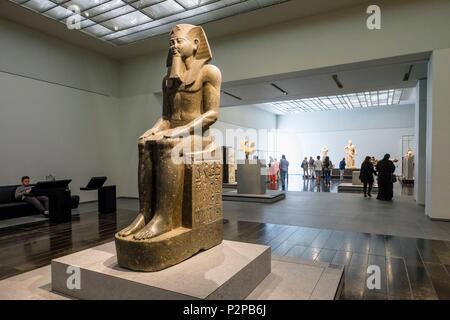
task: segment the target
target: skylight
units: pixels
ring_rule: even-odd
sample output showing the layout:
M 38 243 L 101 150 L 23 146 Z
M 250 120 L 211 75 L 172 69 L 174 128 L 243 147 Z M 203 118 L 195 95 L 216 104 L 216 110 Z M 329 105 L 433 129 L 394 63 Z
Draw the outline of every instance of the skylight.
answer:
M 400 100 L 402 95 L 403 89 L 390 89 L 388 90 L 383 90 L 363 92 L 338 95 L 327 96 L 289 100 L 273 102 L 266 104 L 271 108 L 275 109 L 276 112 L 281 114 L 305 112 L 324 111 L 363 108 L 382 106 L 386 106 L 400 104 Z
M 197 25 L 287 1 L 289 0 L 9 0 L 19 5 L 67 25 L 68 17 L 73 23 L 73 18 L 77 18 L 80 23 L 79 30 L 92 36 L 116 45 L 123 45 L 154 36 L 169 32 L 170 28 L 175 24 L 182 23 L 189 23 Z

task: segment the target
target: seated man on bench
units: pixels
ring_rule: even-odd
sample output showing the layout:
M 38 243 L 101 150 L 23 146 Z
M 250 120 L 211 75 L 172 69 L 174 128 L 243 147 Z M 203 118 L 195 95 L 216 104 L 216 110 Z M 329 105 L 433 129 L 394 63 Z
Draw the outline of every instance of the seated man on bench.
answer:
M 30 187 L 30 176 L 23 176 L 21 179 L 22 185 L 17 188 L 15 192 L 15 198 L 29 203 L 35 207 L 38 211 L 46 217 L 50 216 L 49 215 L 49 200 L 47 196 L 38 196 L 36 197 L 31 195 L 32 187 Z

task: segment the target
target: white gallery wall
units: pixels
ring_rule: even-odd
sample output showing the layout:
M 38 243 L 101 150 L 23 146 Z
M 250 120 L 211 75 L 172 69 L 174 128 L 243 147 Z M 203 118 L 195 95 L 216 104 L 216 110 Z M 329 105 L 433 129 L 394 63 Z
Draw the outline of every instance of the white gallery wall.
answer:
M 244 139 L 255 143 L 255 154 L 262 158 L 267 158 L 267 152 L 273 149 L 269 144 L 268 135 L 269 131 L 276 132 L 276 116 L 275 114 L 250 105 L 244 105 L 246 106 L 226 107 L 220 109 L 219 119 L 212 127 L 212 132 L 216 137 L 216 141 L 221 145 L 232 147 L 237 152 L 236 159 L 239 160 L 245 159 L 245 154 L 241 149 L 241 143 Z
M 300 164 L 304 157 L 320 155 L 320 149 L 324 146 L 328 147 L 330 159 L 336 167 L 345 155 L 344 148 L 347 144 L 348 140 L 352 140 L 357 152 L 355 164 L 358 168 L 366 155 L 374 156 L 378 159 L 382 158 L 385 153 L 390 153 L 392 158 L 401 160 L 402 154 L 402 136 L 409 136 L 414 135 L 414 105 L 399 105 L 397 106 L 379 107 L 360 110 L 358 109 L 353 110 L 301 113 L 278 116 L 278 150 L 280 154 L 285 154 L 290 163 L 290 173 L 294 174 L 303 173 Z M 396 174 L 401 174 L 401 161 L 399 161 Z
M 449 189 L 448 188 L 448 182 L 450 178 L 450 143 L 449 139 L 450 135 L 450 92 L 449 88 L 450 78 L 450 49 L 434 50 L 429 63 L 428 74 L 427 88 L 426 143 L 426 189 L 425 210 L 427 215 L 432 219 L 441 219 L 450 221 L 450 208 L 448 204 Z
M 19 184 L 21 175 L 30 175 L 33 181 L 44 180 L 46 175 L 53 174 L 57 179 L 68 178 L 73 180 L 70 186 L 73 193 L 81 196 L 81 201 L 96 200 L 97 192 L 83 192 L 78 189 L 87 183 L 90 177 L 97 175 L 107 175 L 109 184 L 118 184 L 119 151 L 117 142 L 120 136 L 119 130 L 117 97 L 112 95 L 118 91 L 118 63 L 100 55 L 69 45 L 64 42 L 6 21 L 0 19 L 0 156 L 0 185 Z

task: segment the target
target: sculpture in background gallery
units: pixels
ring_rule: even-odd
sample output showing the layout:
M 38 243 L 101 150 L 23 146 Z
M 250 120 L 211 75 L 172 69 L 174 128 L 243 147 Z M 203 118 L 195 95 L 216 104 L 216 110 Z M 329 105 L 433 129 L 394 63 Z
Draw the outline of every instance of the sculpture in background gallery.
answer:
M 250 156 L 256 151 L 255 142 L 250 142 L 246 139 L 241 141 L 241 149 L 245 154 L 245 161 L 238 161 L 237 166 L 236 176 L 237 184 L 237 194 L 266 194 L 267 173 L 266 166 L 263 160 L 260 160 L 257 155 L 254 155 L 252 160 L 250 161 Z
M 229 184 L 233 184 L 236 183 L 236 172 L 235 172 L 237 168 L 236 164 L 235 153 L 234 148 L 226 146 L 222 146 L 223 164 L 223 183 Z
M 236 173 L 237 167 L 234 149 L 230 148 L 230 151 L 227 164 L 228 164 L 228 171 L 229 183 L 235 183 L 236 181 Z
M 350 140 L 349 139 L 347 147 L 346 145 L 345 148 L 346 158 L 345 156 L 346 163 L 346 167 L 349 168 L 355 168 L 355 164 L 356 150 L 355 146 L 352 142 L 352 140 Z
M 328 156 L 328 150 L 327 146 L 324 146 L 320 151 L 321 159 L 325 159 L 326 156 Z
M 250 155 L 255 152 L 255 143 L 253 142 L 250 143 L 248 140 L 245 140 L 241 141 L 241 149 L 245 154 L 245 159 L 248 160 Z
M 403 173 L 403 179 L 408 180 L 413 180 L 414 178 L 414 156 L 412 150 L 408 150 L 407 154 L 404 156 L 403 157 L 402 169 Z
M 220 102 L 221 73 L 217 67 L 208 64 L 212 57 L 206 35 L 201 27 L 187 24 L 181 24 L 172 28 L 170 35 L 170 48 L 167 61 L 167 74 L 162 80 L 163 97 L 162 116 L 155 125 L 141 136 L 138 143 L 139 157 L 138 173 L 139 199 L 139 212 L 135 220 L 127 227 L 115 235 L 118 264 L 122 267 L 144 271 L 155 271 L 163 269 L 185 260 L 201 250 L 210 248 L 221 243 L 223 238 L 222 221 L 222 176 L 221 153 L 210 136 L 205 137 L 203 133 L 217 120 Z

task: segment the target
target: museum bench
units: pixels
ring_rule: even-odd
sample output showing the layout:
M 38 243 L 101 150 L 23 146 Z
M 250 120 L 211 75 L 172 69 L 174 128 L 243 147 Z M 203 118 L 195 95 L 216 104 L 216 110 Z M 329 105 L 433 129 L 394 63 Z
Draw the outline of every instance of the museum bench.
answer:
M 0 186 L 0 220 L 3 220 L 27 216 L 40 214 L 38 210 L 28 203 L 15 198 L 15 190 L 21 185 L 10 185 L 8 186 Z M 57 215 L 52 215 L 53 221 L 60 222 L 68 220 L 71 214 L 70 209 L 78 206 L 79 200 L 79 196 L 71 196 L 70 191 L 66 191 L 63 195 L 58 197 L 63 201 L 56 201 L 59 203 L 50 203 L 50 210 L 55 209 L 60 212 L 65 212 L 64 217 Z M 55 197 L 51 194 L 42 194 L 49 196 L 51 202 Z M 54 208 L 54 204 L 61 208 Z M 29 186 L 31 187 L 35 186 L 34 184 Z
M 26 216 L 39 214 L 39 211 L 30 204 L 16 199 L 15 196 L 15 191 L 19 185 L 11 185 L 7 186 L 0 186 L 0 220 L 2 220 Z

